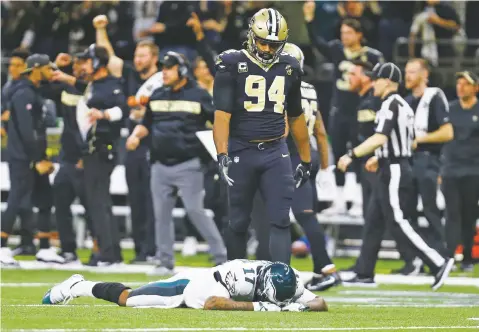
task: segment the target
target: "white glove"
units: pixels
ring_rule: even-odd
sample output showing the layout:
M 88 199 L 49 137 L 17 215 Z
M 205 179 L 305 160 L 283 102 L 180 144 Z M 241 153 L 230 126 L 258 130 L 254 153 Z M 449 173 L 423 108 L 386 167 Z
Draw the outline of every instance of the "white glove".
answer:
M 281 308 L 275 304 L 268 302 L 253 302 L 254 310 L 255 311 L 274 311 L 278 312 L 281 311 Z
M 281 311 L 300 312 L 308 311 L 311 309 L 307 306 L 299 303 L 290 303 L 281 309 Z

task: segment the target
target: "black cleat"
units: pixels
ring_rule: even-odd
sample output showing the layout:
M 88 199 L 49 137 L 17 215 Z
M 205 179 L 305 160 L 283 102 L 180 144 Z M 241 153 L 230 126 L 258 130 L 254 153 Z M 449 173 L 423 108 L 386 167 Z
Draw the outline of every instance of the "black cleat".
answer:
M 345 269 L 341 269 L 341 272 L 355 272 L 355 270 L 356 266 L 354 265 L 351 266 Z
M 351 279 L 347 280 L 343 280 L 343 285 L 346 287 L 364 287 L 373 288 L 377 287 L 377 285 L 374 280 L 374 277 L 368 277 L 356 275 L 356 276 Z
M 311 291 L 324 291 L 334 286 L 340 285 L 341 284 L 341 280 L 338 273 L 334 272 L 334 273 L 323 275 L 325 274 L 314 274 L 312 280 L 306 284 L 306 288 Z
M 20 245 L 13 249 L 12 251 L 14 256 L 35 256 L 37 252 L 35 245 L 31 244 L 26 244 L 28 245 Z
M 450 258 L 446 260 L 446 261 L 440 269 L 435 276 L 435 280 L 431 287 L 435 292 L 438 289 L 443 285 L 445 280 L 448 276 L 452 269 L 455 263 L 454 258 Z
M 466 263 L 462 262 L 460 268 L 461 271 L 464 272 L 470 273 L 474 271 L 474 265 L 471 263 Z

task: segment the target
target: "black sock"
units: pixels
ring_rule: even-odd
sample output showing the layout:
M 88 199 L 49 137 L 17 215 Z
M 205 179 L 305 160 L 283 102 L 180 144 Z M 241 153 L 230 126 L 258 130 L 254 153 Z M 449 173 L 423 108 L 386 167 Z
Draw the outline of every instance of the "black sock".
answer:
M 247 257 L 246 247 L 247 237 L 247 233 L 236 232 L 228 225 L 225 230 L 224 235 L 227 248 L 227 260 L 242 259 L 246 259 Z
M 314 273 L 320 274 L 322 269 L 326 266 L 333 263 L 332 262 L 326 250 L 326 244 L 324 234 L 321 227 L 317 221 L 314 212 L 306 213 L 300 213 L 295 215 L 295 217 L 303 228 L 305 234 L 309 241 L 311 249 L 311 254 L 313 259 L 314 267 Z
M 7 247 L 8 237 L 1 237 L 1 247 Z
M 39 239 L 40 241 L 40 249 L 46 249 L 50 248 L 50 245 L 49 240 L 51 240 L 47 237 L 43 237 Z
M 291 257 L 291 241 L 290 226 L 284 227 L 279 227 L 275 225 L 271 225 L 270 232 L 269 248 L 272 261 L 277 261 L 282 262 L 289 265 Z
M 112 282 L 106 282 L 104 283 L 98 283 L 93 286 L 92 293 L 96 298 L 101 299 L 118 304 L 121 293 L 125 290 L 131 289 L 120 283 Z

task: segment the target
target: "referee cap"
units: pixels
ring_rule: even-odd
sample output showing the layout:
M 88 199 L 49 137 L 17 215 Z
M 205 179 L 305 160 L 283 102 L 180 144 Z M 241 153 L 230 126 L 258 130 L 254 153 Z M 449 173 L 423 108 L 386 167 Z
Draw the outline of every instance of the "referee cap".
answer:
M 470 84 L 474 85 L 479 84 L 479 80 L 478 76 L 473 73 L 469 71 L 464 71 L 456 73 L 456 79 L 463 78 L 467 80 Z
M 402 82 L 402 75 L 401 70 L 393 63 L 389 62 L 381 64 L 379 62 L 373 69 L 372 76 L 371 74 L 372 79 L 388 79 L 398 84 Z

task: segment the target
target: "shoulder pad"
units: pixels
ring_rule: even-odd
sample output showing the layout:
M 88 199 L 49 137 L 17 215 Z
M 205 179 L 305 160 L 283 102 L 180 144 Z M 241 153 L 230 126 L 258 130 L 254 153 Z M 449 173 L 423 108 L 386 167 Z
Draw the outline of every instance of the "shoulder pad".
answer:
M 216 57 L 215 63 L 217 66 L 220 62 L 226 65 L 228 64 L 232 64 L 238 61 L 241 56 L 242 56 L 242 52 L 238 50 L 232 49 L 223 52 Z
M 300 66 L 299 62 L 296 58 L 289 54 L 285 52 L 282 52 L 279 57 L 279 61 L 287 63 L 291 65 L 295 68 L 300 68 Z

